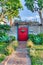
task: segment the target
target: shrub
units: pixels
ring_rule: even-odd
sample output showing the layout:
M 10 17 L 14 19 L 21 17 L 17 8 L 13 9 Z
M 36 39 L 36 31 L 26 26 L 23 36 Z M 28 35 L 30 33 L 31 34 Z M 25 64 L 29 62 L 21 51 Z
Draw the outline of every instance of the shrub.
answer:
M 43 39 L 40 35 L 29 34 L 29 39 L 35 44 L 42 44 L 43 42 L 42 43 Z
M 31 57 L 31 64 L 34 65 L 43 65 L 43 60 L 39 57 Z
M 12 41 L 16 40 L 15 36 L 10 36 L 11 41 Z
M 28 40 L 27 43 L 27 47 L 32 48 L 33 46 L 33 42 L 30 40 Z
M 14 41 L 15 40 L 15 36 L 9 36 L 5 33 L 7 32 L 1 31 L 0 32 L 0 42 L 7 42 Z
M 3 42 L 0 42 L 0 53 L 3 53 L 1 54 L 5 53 L 5 48 L 6 48 L 8 44 Z
M 34 38 L 34 41 L 32 41 L 36 44 L 42 44 L 42 41 L 41 36 L 40 38 L 37 34 Z
M 36 50 L 34 48 L 30 48 L 29 54 L 31 57 L 35 57 L 36 55 L 35 51 L 36 53 Z
M 0 62 L 2 62 L 5 58 L 6 56 L 4 54 L 0 54 Z
M 3 42 L 7 40 L 8 39 L 8 35 L 3 31 L 0 31 L 0 42 Z
M 37 35 L 43 38 L 43 34 L 40 33 L 40 34 Z
M 33 34 L 29 34 L 28 37 L 31 41 L 35 41 L 34 40 L 35 35 Z
M 12 46 L 7 46 L 5 49 L 5 55 L 10 55 L 13 51 L 13 50 Z
M 40 36 L 42 40 L 41 39 L 43 45 L 43 34 L 38 34 L 39 38 Z
M 18 46 L 18 41 L 13 41 L 12 46 L 15 50 Z
M 3 34 L 5 37 L 5 31 L 1 31 L 0 29 L 0 38 Z
M 9 30 L 10 30 L 11 27 L 8 25 L 0 25 L 0 29 Z

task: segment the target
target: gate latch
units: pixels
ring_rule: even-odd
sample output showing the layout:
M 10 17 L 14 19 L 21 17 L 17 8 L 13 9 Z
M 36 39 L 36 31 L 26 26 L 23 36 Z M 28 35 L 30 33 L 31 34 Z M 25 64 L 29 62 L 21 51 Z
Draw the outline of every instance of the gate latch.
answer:
M 22 28 L 21 32 L 25 32 L 24 28 L 23 30 Z

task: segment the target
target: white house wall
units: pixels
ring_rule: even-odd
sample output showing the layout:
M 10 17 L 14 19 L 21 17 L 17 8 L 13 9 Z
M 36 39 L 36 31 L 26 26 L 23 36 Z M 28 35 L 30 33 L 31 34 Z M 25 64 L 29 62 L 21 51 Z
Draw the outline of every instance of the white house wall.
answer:
M 15 36 L 17 40 L 17 26 L 12 26 L 10 31 L 8 32 L 7 32 L 9 36 Z
M 43 33 L 43 26 L 40 26 L 40 33 Z
M 28 34 L 39 34 L 41 31 L 43 34 L 43 25 L 42 27 L 38 26 L 28 26 Z M 17 26 L 12 26 L 11 30 L 8 32 L 7 32 L 9 36 L 15 36 L 17 40 L 17 34 L 18 34 L 17 30 Z
M 40 26 L 29 26 L 29 34 L 39 34 L 40 32 Z

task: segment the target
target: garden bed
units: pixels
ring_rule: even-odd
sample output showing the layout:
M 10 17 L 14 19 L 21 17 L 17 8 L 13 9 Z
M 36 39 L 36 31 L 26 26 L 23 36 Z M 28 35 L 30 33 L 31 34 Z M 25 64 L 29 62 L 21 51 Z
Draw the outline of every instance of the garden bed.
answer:
M 14 52 L 18 46 L 18 41 L 13 41 L 9 43 L 6 43 L 0 42 L 0 63 L 7 57 L 5 56 L 10 56 L 8 55 L 12 54 L 13 50 Z
M 31 61 L 32 65 L 43 65 L 43 50 L 37 49 L 36 51 L 36 55 L 29 58 L 31 58 Z
M 31 40 L 27 42 L 27 47 L 28 55 L 30 56 L 31 60 L 31 64 L 34 65 L 43 65 L 43 45 L 38 45 L 34 44 Z
M 8 36 L 8 34 L 6 34 L 6 32 L 2 30 L 1 32 L 0 30 L 0 64 L 6 57 L 6 56 L 10 55 L 13 51 L 14 50 L 16 50 L 18 43 L 15 42 L 12 47 L 11 43 L 14 43 L 12 42 L 16 40 L 15 36 Z M 15 44 L 16 44 L 16 45 L 15 46 Z
M 0 30 L 4 30 L 7 31 L 11 29 L 11 26 L 10 26 L 6 24 L 7 25 L 1 25 L 0 23 Z

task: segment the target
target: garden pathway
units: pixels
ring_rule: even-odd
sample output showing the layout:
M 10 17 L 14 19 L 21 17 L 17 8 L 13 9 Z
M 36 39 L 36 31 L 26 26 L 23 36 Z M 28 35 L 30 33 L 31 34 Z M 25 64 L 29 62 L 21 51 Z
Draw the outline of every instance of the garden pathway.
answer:
M 19 46 L 16 51 L 17 52 L 13 52 L 7 59 L 6 58 L 3 64 L 4 65 L 31 65 L 30 57 L 28 57 L 26 47 L 26 41 L 22 42 L 22 41 L 19 42 Z

